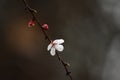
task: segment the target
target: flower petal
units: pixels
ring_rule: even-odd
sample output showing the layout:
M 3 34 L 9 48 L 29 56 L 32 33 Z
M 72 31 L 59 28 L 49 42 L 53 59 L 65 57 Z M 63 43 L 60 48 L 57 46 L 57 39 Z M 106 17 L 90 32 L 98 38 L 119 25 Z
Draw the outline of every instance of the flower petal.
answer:
M 55 54 L 55 49 L 56 48 L 52 47 L 50 53 L 53 57 L 56 53 Z
M 58 51 L 60 51 L 60 52 L 64 50 L 64 46 L 62 45 L 55 45 L 55 49 Z
M 53 41 L 53 43 L 60 44 L 64 43 L 64 40 L 62 39 L 57 39 Z
M 48 52 L 52 47 L 52 44 L 50 43 L 47 48 Z

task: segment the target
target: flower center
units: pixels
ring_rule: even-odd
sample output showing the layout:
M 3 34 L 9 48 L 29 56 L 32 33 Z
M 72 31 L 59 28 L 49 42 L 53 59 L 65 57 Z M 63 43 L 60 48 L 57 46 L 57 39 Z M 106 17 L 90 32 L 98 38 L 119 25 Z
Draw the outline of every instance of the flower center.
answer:
M 53 47 L 58 43 L 55 43 L 51 42 L 52 46 Z

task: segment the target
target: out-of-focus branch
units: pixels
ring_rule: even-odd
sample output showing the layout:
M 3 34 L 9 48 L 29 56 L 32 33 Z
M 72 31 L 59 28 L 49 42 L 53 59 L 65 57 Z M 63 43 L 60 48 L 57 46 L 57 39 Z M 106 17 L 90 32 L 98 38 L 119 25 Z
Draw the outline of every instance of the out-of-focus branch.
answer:
M 34 9 L 30 7 L 26 0 L 23 0 L 23 2 L 25 5 L 25 9 L 30 12 L 31 15 L 41 29 L 44 34 L 46 39 L 51 43 L 52 38 L 51 40 L 50 38 L 46 32 L 42 27 L 42 25 L 39 21 L 36 15 L 37 14 L 37 10 Z M 58 60 L 61 62 L 64 67 L 65 71 L 66 71 L 66 75 L 71 79 L 69 80 L 73 80 L 72 79 L 71 73 L 68 68 L 69 66 L 70 68 L 69 63 L 65 62 L 58 53 L 56 53 L 57 55 Z

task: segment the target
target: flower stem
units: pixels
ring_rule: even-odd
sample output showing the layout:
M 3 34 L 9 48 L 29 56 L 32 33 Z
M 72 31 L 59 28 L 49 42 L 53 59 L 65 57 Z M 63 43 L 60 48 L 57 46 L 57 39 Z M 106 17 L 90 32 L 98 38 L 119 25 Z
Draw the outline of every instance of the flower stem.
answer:
M 23 0 L 23 2 L 25 5 L 25 9 L 30 12 L 31 16 L 32 16 L 38 25 L 41 29 L 43 33 L 44 34 L 46 39 L 51 43 L 51 39 L 50 38 L 46 32 L 42 27 L 42 26 L 37 17 L 35 14 L 37 14 L 37 11 L 29 6 L 26 0 Z M 66 73 L 66 74 L 70 79 L 71 80 L 72 80 L 71 72 L 68 70 L 69 65 L 67 65 L 69 64 L 65 62 L 58 53 L 56 53 L 57 55 L 58 60 L 61 62 L 65 69 Z

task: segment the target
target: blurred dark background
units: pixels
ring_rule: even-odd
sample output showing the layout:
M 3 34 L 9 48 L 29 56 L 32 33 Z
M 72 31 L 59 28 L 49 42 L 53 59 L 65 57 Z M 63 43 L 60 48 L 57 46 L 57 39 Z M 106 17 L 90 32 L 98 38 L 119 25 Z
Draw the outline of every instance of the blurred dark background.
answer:
M 57 39 L 61 38 L 65 39 L 65 50 L 61 54 L 64 59 L 71 64 L 71 68 L 73 80 L 120 80 L 120 32 L 119 34 L 120 28 L 120 0 L 27 0 L 30 5 L 31 6 L 38 11 L 39 14 L 38 17 L 41 23 L 45 23 L 49 24 L 50 29 L 48 32 L 52 39 Z M 52 57 L 46 49 L 48 44 L 48 42 L 39 28 L 37 24 L 32 28 L 28 28 L 28 23 L 31 19 L 31 17 L 26 10 L 22 0 L 0 0 L 0 80 L 67 80 L 65 73 L 65 71 L 63 67 L 57 59 L 57 57 Z

